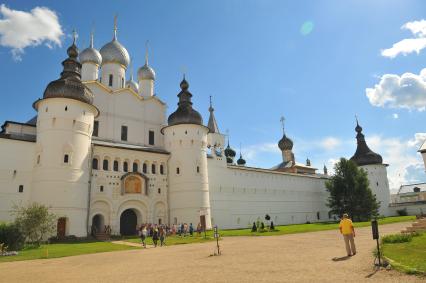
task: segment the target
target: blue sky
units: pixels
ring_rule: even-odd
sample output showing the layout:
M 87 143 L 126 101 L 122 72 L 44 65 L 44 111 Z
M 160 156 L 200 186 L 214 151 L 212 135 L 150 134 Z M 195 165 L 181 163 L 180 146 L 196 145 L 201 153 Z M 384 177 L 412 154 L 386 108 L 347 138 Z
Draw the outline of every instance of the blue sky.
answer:
M 43 94 L 46 84 L 59 76 L 66 49 L 70 45 L 72 29 L 76 29 L 79 35 L 78 44 L 81 50 L 87 46 L 91 27 L 95 27 L 95 47 L 99 48 L 112 39 L 113 16 L 118 13 L 118 39 L 128 50 L 133 59 L 135 70 L 143 64 L 145 40 L 150 41 L 150 63 L 157 73 L 156 94 L 169 105 L 168 114 L 175 109 L 182 70 L 186 70 L 195 108 L 201 112 L 207 123 L 209 94 L 213 96 L 216 117 L 222 132 L 229 128 L 232 145 L 238 151 L 240 142 L 249 165 L 269 168 L 281 161 L 281 155 L 276 145 L 282 134 L 280 116 L 286 117 L 286 132 L 295 142 L 294 149 L 297 161 L 304 163 L 307 156 L 318 169 L 325 164 L 329 167 L 341 156 L 352 157 L 356 147 L 354 126 L 357 113 L 371 149 L 383 155 L 388 167 L 391 185 L 394 189 L 402 183 L 422 181 L 426 180 L 420 155 L 416 151 L 426 136 L 423 124 L 425 117 L 426 84 L 421 73 L 426 61 L 426 23 L 420 21 L 426 18 L 426 3 L 419 1 L 301 1 L 250 1 L 244 0 L 183 1 L 6 1 L 0 10 L 0 80 L 2 85 L 0 111 L 0 120 L 26 121 L 36 114 L 30 105 Z M 57 15 L 56 33 L 46 34 L 46 30 L 31 32 L 29 43 L 22 43 L 19 37 L 25 35 L 27 25 L 20 27 L 8 39 L 4 20 L 10 17 L 5 9 L 35 14 L 35 7 L 45 7 Z M 407 72 L 408 86 L 397 85 L 399 81 Z

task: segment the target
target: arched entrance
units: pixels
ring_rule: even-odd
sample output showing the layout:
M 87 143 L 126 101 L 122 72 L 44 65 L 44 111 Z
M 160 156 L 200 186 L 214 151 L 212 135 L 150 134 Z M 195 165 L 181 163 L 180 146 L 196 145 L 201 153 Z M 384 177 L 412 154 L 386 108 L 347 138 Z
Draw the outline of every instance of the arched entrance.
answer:
M 102 232 L 104 232 L 104 219 L 103 215 L 99 214 L 97 214 L 93 217 L 92 222 L 92 229 L 96 229 L 95 230 L 97 233 Z
M 124 211 L 123 211 L 120 217 L 120 234 L 123 235 L 135 235 L 137 232 L 137 227 L 136 229 L 137 223 L 137 216 L 134 210 L 132 209 L 128 209 Z
M 65 238 L 66 232 L 66 218 L 64 217 L 62 217 L 58 219 L 57 224 L 57 236 L 60 240 L 61 239 Z

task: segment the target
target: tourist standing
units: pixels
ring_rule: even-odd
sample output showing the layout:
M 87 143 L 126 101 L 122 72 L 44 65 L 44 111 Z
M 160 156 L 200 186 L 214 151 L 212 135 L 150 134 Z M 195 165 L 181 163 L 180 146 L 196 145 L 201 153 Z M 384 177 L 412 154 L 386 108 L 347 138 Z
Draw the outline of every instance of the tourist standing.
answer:
M 194 229 L 192 223 L 190 223 L 189 230 L 190 236 L 193 236 Z
M 159 232 L 160 246 L 163 247 L 161 246 L 165 245 L 166 230 L 162 227 L 160 227 Z
M 201 224 L 200 221 L 197 225 L 197 233 L 199 237 L 201 234 L 202 226 L 201 228 Z
M 146 248 L 146 244 L 147 230 L 145 225 L 144 224 L 141 228 L 140 235 L 143 247 Z
M 343 236 L 347 253 L 348 256 L 352 256 L 356 254 L 356 249 L 354 240 L 355 234 L 355 232 L 352 221 L 349 218 L 348 214 L 344 213 L 343 216 L 342 220 L 340 221 L 339 228 L 340 232 Z

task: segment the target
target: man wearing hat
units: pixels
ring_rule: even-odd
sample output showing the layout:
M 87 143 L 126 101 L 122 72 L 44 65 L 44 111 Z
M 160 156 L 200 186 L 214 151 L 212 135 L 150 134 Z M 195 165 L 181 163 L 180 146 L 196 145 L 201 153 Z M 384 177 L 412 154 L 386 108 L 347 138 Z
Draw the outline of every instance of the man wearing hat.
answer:
M 340 222 L 339 227 L 340 231 L 343 236 L 347 253 L 348 256 L 352 256 L 356 254 L 356 249 L 354 240 L 355 234 L 355 232 L 352 221 L 349 218 L 348 214 L 344 213 L 346 214 L 343 214 L 343 217 Z

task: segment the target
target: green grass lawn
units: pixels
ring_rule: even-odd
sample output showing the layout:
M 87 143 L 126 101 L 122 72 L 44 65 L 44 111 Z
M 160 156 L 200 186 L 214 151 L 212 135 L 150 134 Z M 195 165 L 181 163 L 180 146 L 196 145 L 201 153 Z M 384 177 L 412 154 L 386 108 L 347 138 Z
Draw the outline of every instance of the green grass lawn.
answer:
M 222 236 L 265 236 L 278 235 L 299 233 L 320 231 L 338 229 L 339 223 L 331 222 L 326 223 L 322 222 L 323 223 L 299 224 L 279 226 L 275 226 L 276 231 L 260 232 L 251 232 L 251 229 L 222 230 L 218 232 Z M 415 220 L 415 216 L 399 216 L 395 217 L 389 217 L 378 220 L 379 225 Z M 370 221 L 365 222 L 358 222 L 354 223 L 355 228 L 366 227 L 372 225 Z M 212 235 L 211 230 L 207 235 Z
M 385 256 L 390 259 L 398 263 L 394 266 L 408 273 L 421 273 L 426 274 L 426 232 L 421 235 L 413 238 L 410 242 L 400 243 L 395 243 L 383 244 L 383 251 Z
M 189 236 L 184 237 L 176 236 L 172 236 L 166 237 L 165 244 L 166 242 L 166 246 L 176 245 L 183 244 L 199 243 L 208 242 L 214 240 L 214 238 L 208 235 L 205 239 L 203 234 L 200 235 L 202 236 L 198 236 L 195 232 L 193 237 Z M 141 241 L 139 237 L 135 238 L 127 239 L 125 241 L 137 243 L 141 243 Z M 153 245 L 152 238 L 148 237 L 146 241 L 147 246 L 148 245 Z M 160 242 L 158 240 L 158 246 Z
M 124 250 L 135 249 L 135 247 L 128 246 L 109 243 L 110 242 L 87 242 L 85 243 L 71 243 L 57 244 L 43 245 L 39 248 L 34 248 L 26 249 L 19 251 L 19 255 L 15 256 L 8 256 L 0 257 L 0 262 L 17 261 L 37 259 L 55 258 L 86 254 Z

